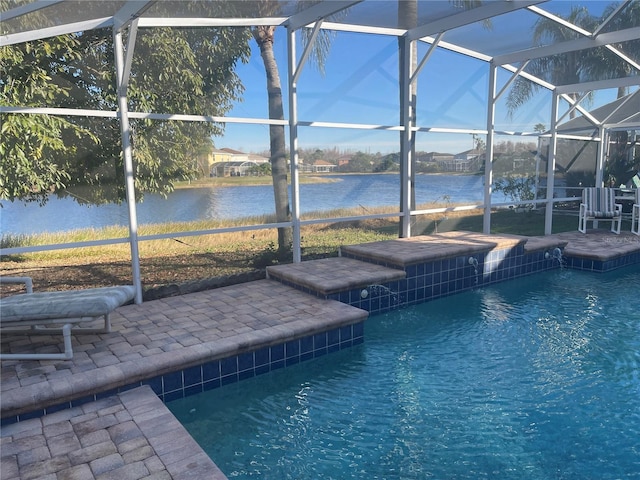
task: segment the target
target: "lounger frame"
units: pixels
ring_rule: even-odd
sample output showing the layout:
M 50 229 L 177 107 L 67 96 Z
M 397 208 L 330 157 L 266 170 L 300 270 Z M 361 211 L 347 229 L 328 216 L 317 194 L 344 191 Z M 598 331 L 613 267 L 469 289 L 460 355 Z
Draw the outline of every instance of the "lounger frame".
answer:
M 111 332 L 111 322 L 110 313 L 115 309 L 133 298 L 134 290 L 130 285 L 125 288 L 119 287 L 106 288 L 75 291 L 75 295 L 81 294 L 84 303 L 87 294 L 92 295 L 96 292 L 95 297 L 104 298 L 107 306 L 102 305 L 94 311 L 86 311 L 87 315 L 62 315 L 58 316 L 52 312 L 51 318 L 20 318 L 19 320 L 3 319 L 0 312 L 0 327 L 3 335 L 53 335 L 61 333 L 63 338 L 64 348 L 61 353 L 0 353 L 0 360 L 68 360 L 73 358 L 71 335 L 76 334 L 96 333 L 102 334 Z M 24 284 L 26 292 L 21 298 L 28 299 L 33 293 L 33 284 L 30 277 L 0 277 L 0 283 Z M 98 327 L 94 326 L 84 327 L 78 325 L 102 320 L 103 324 Z M 68 294 L 74 295 L 73 291 Z

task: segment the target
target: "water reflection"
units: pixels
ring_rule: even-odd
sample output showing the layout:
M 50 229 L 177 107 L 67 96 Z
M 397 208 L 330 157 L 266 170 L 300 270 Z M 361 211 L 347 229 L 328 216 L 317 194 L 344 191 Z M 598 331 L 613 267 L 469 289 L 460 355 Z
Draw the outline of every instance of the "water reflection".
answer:
M 158 195 L 145 195 L 144 201 L 138 204 L 138 220 L 139 224 L 171 222 L 183 222 L 207 219 L 227 220 L 241 217 L 271 215 L 275 213 L 272 185 L 256 186 L 230 186 L 210 188 L 188 188 L 175 190 L 165 199 Z M 128 206 L 111 204 L 96 206 L 81 206 L 70 198 L 60 199 L 53 197 L 43 208 L 34 203 L 4 202 L 0 214 L 2 233 L 21 234 L 62 231 L 92 227 L 97 228 L 113 225 L 128 225 Z M 380 206 L 392 206 L 399 208 L 399 176 L 395 174 L 377 175 L 338 175 L 330 177 L 336 182 L 329 183 L 301 184 L 300 189 L 300 208 L 302 213 L 347 208 L 368 208 Z M 416 181 L 416 200 L 418 204 L 437 202 L 446 203 L 473 203 L 482 201 L 483 189 L 481 176 L 448 175 L 419 175 Z M 495 198 L 495 202 L 504 202 L 504 197 Z

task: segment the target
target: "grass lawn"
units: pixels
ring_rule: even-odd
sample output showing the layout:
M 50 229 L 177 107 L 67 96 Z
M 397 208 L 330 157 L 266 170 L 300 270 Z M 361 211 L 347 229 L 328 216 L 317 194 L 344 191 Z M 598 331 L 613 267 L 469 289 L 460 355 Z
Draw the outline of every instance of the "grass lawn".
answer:
M 276 260 L 277 231 L 273 230 L 248 231 L 172 238 L 139 242 L 141 276 L 145 290 L 163 288 L 169 285 L 195 284 L 205 279 L 221 279 L 221 285 L 263 276 L 265 267 Z M 21 255 L 1 256 L 0 276 L 32 276 L 37 290 L 56 290 L 102 286 L 131 282 L 130 246 L 126 243 L 111 245 L 46 251 Z M 303 260 L 337 255 L 340 246 L 397 238 L 399 227 L 397 218 L 306 225 L 302 227 L 301 238 Z M 110 227 L 102 229 L 87 229 L 53 234 L 10 236 L 2 236 L 2 248 L 26 245 L 43 245 L 104 239 L 127 238 L 128 230 L 123 227 Z M 483 220 L 481 211 L 477 211 L 417 216 L 412 226 L 412 235 L 427 235 L 451 231 L 467 231 L 482 232 Z M 544 232 L 544 215 L 534 212 L 517 212 L 510 210 L 500 210 L 492 214 L 492 233 L 504 233 L 540 237 Z M 201 221 L 188 223 L 145 225 L 140 227 L 139 236 L 227 227 L 231 224 Z M 553 233 L 574 230 L 577 226 L 577 217 L 569 215 L 554 215 Z M 328 218 L 345 217 L 359 214 L 352 211 L 327 212 Z M 270 218 L 244 219 L 245 225 L 268 223 Z M 0 294 L 11 293 L 13 287 L 3 286 Z

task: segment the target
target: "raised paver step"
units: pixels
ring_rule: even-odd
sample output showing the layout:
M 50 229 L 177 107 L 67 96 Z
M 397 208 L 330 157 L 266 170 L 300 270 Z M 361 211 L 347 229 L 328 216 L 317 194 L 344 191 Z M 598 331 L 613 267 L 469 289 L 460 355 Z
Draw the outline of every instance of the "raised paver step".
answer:
M 405 278 L 405 271 L 345 257 L 333 257 L 299 263 L 271 266 L 266 269 L 269 278 L 278 279 L 310 290 L 325 295 L 349 290 L 376 284 L 380 284 Z
M 272 280 L 261 280 L 248 283 L 121 307 L 111 315 L 112 333 L 73 336 L 75 355 L 71 361 L 41 362 L 3 361 L 2 382 L 2 417 L 19 414 L 113 389 L 177 370 L 250 351 L 363 321 L 368 317 L 368 312 L 337 301 L 318 298 Z M 24 336 L 16 337 L 15 342 L 5 334 L 2 347 L 14 351 L 27 348 L 30 352 L 57 347 L 48 336 L 34 336 L 26 338 L 32 344 L 26 345 Z
M 359 259 L 375 261 L 384 265 L 402 268 L 407 266 L 441 259 L 511 247 L 526 243 L 527 237 L 512 235 L 486 235 L 473 232 L 448 232 L 446 233 L 432 235 L 381 241 L 341 247 L 341 252 L 346 255 L 351 255 Z

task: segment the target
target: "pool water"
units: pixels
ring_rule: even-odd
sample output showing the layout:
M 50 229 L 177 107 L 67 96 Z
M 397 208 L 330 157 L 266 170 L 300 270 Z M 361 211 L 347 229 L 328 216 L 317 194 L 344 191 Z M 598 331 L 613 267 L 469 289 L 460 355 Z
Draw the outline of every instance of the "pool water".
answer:
M 499 284 L 370 318 L 365 325 L 365 341 L 362 345 L 168 404 L 169 408 L 229 478 L 294 479 L 599 479 L 640 478 L 640 268 L 636 266 L 604 274 L 559 270 Z

